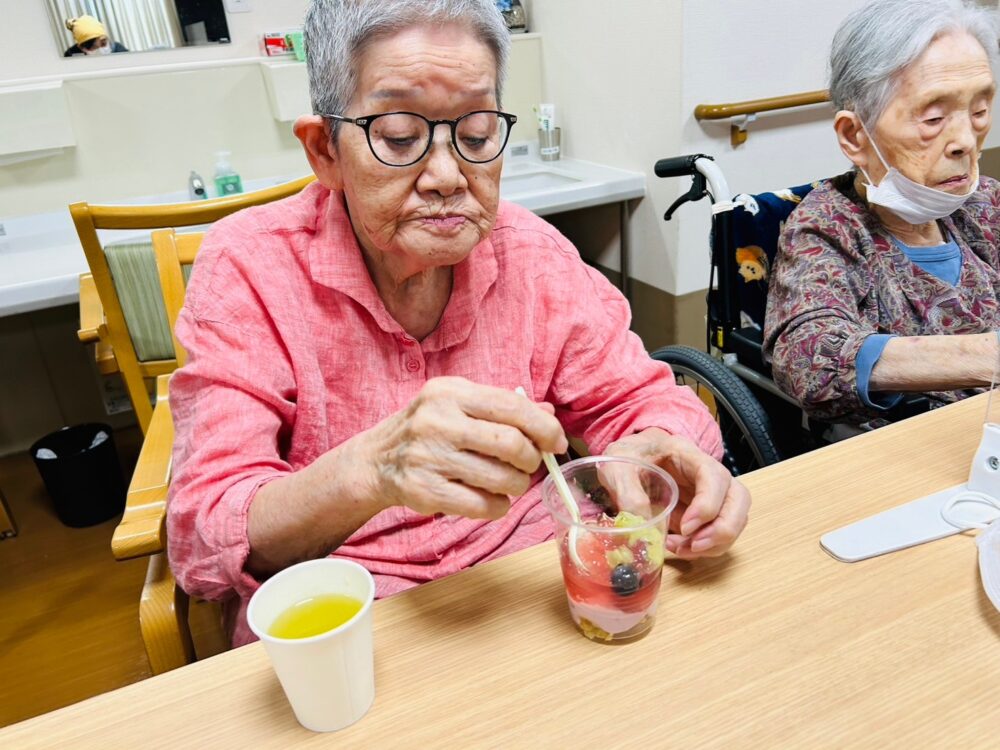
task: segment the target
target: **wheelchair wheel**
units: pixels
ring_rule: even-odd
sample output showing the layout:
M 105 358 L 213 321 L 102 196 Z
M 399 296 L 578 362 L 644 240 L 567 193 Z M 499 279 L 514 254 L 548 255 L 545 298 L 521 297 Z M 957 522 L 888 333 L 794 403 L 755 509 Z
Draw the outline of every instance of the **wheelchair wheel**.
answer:
M 678 384 L 691 387 L 713 413 L 720 427 L 724 445 L 723 463 L 735 477 L 777 462 L 780 456 L 771 436 L 769 419 L 767 415 L 744 383 L 718 360 L 703 352 L 687 346 L 668 346 L 652 352 L 651 358 L 670 364 Z

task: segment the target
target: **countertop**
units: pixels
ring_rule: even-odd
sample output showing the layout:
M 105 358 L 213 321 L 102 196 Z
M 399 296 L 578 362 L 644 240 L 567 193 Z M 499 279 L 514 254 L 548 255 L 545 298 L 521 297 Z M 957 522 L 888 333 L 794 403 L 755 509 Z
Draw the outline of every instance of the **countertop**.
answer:
M 67 208 L 49 213 L 0 219 L 0 317 L 77 302 L 79 293 L 78 277 L 89 269 Z M 526 207 L 540 216 L 643 197 L 645 193 L 645 174 L 569 158 L 553 162 L 543 162 L 530 158 L 507 157 L 501 180 L 501 197 Z M 171 194 L 137 197 L 120 203 L 129 204 L 180 202 L 186 200 L 186 192 L 179 191 Z M 123 240 L 148 235 L 148 230 L 99 232 L 102 242 Z M 246 190 L 256 190 L 290 180 L 294 175 L 249 181 L 245 183 Z

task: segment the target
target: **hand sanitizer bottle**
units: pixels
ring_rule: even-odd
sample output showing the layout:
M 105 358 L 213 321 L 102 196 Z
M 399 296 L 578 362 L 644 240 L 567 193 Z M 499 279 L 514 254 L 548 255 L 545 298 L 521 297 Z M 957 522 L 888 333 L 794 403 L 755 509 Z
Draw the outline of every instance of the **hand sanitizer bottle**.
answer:
M 229 159 L 231 152 L 227 151 L 221 151 L 216 153 L 217 161 L 215 167 L 215 172 L 214 179 L 217 195 L 222 197 L 243 192 L 241 179 L 230 164 Z

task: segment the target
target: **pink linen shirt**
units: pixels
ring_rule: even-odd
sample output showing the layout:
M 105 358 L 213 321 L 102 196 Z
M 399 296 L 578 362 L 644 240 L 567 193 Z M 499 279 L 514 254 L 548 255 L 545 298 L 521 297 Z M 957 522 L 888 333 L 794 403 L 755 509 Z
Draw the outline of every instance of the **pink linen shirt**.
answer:
M 454 268 L 453 292 L 437 328 L 421 342 L 411 338 L 387 312 L 369 275 L 346 212 L 343 195 L 316 182 L 292 198 L 241 212 L 217 223 L 203 241 L 176 331 L 190 359 L 170 380 L 170 401 L 175 425 L 174 464 L 167 518 L 170 565 L 180 585 L 192 595 L 222 602 L 234 646 L 255 640 L 246 623 L 246 603 L 260 583 L 244 569 L 249 553 L 246 513 L 259 486 L 308 466 L 322 454 L 404 408 L 431 377 L 449 375 L 512 390 L 522 384 L 534 400 L 551 402 L 567 434 L 581 436 L 595 454 L 617 438 L 653 426 L 687 437 L 718 458 L 722 442 L 714 421 L 690 389 L 676 385 L 668 365 L 653 361 L 630 329 L 627 301 L 599 273 L 587 267 L 561 233 L 523 208 L 502 201 L 493 232 Z M 499 521 L 424 516 L 402 506 L 382 511 L 357 530 L 333 555 L 358 561 L 373 573 L 380 598 L 552 538 L 554 528 L 540 500 L 539 472 L 532 487 Z

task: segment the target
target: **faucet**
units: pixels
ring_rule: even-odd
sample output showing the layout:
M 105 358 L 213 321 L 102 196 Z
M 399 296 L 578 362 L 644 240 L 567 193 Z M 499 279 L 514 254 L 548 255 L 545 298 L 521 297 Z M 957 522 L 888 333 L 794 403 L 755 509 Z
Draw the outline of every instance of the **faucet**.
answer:
M 192 170 L 189 177 L 189 194 L 191 202 L 208 198 L 204 182 L 200 175 L 196 172 Z

